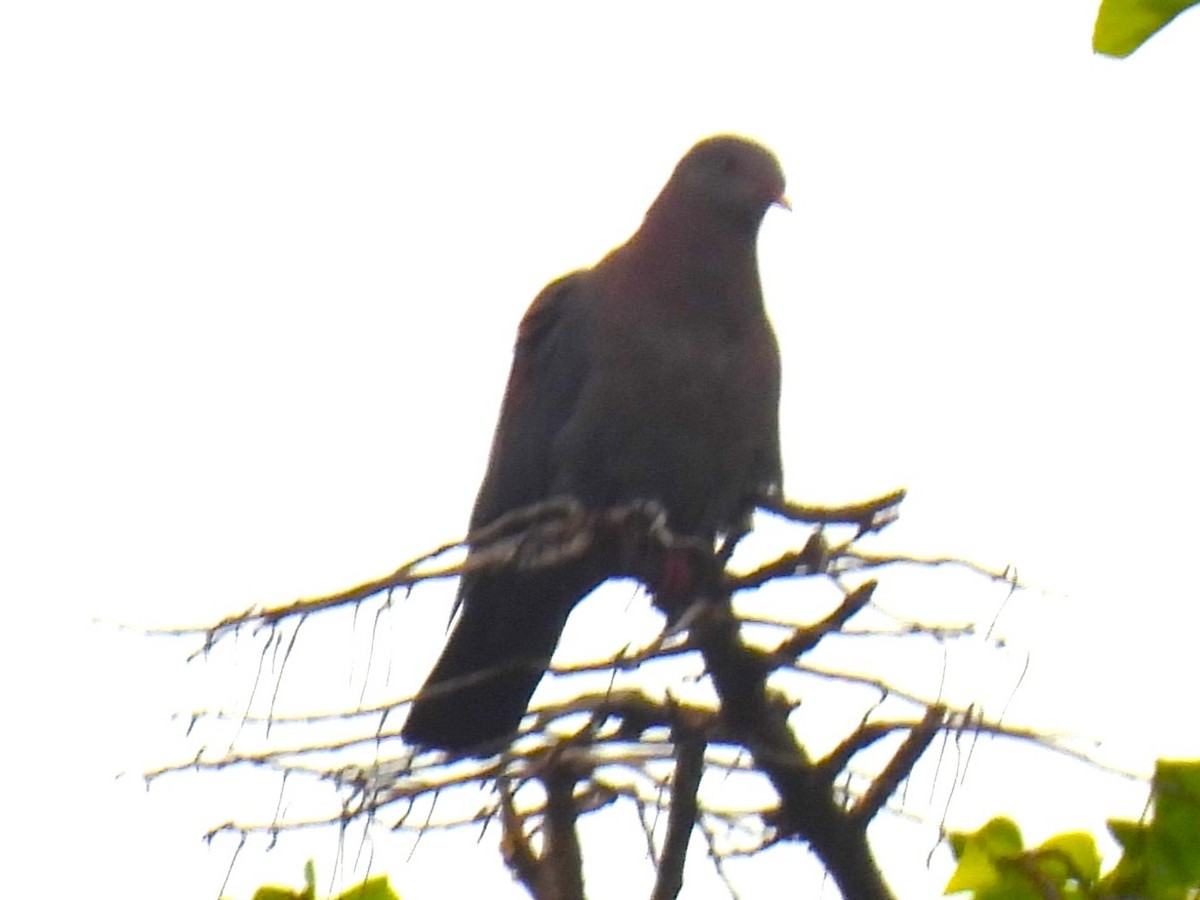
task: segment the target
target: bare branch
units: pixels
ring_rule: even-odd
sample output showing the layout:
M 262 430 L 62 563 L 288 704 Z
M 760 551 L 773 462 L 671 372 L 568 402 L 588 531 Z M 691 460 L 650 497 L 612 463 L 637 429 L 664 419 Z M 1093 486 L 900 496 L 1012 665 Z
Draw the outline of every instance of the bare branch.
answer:
M 546 810 L 544 817 L 545 847 L 541 859 L 543 889 L 538 892 L 538 900 L 583 900 L 582 856 L 575 824 L 579 815 L 574 796 L 575 787 L 582 774 L 572 763 L 568 756 L 560 756 L 551 763 L 542 778 L 547 793 Z
M 760 501 L 760 507 L 792 521 L 810 524 L 849 524 L 859 526 L 859 534 L 880 530 L 896 518 L 898 514 L 896 509 L 906 496 L 906 489 L 897 489 L 882 496 L 858 503 L 837 507 L 826 507 L 789 502 L 781 498 L 767 498 Z
M 671 787 L 671 796 L 666 837 L 658 865 L 658 873 L 651 900 L 675 900 L 683 884 L 683 870 L 690 838 L 698 815 L 698 803 L 697 796 L 704 767 L 705 741 L 702 732 L 690 729 L 681 724 L 673 732 L 676 749 L 676 764 Z
M 237 751 L 211 757 L 205 747 L 190 760 L 150 771 L 148 781 L 170 773 L 250 767 L 279 775 L 282 788 L 295 782 L 322 785 L 334 798 L 326 814 L 254 824 L 226 822 L 211 833 L 268 834 L 387 817 L 391 828 L 414 833 L 499 822 L 505 863 L 537 900 L 583 900 L 579 818 L 621 801 L 636 805 L 658 870 L 652 900 L 674 900 L 681 890 L 690 837 L 699 827 L 719 876 L 730 886 L 722 862 L 789 840 L 806 842 L 827 868 L 844 896 L 862 900 L 891 898 L 866 841 L 866 826 L 889 802 L 939 732 L 966 733 L 1026 741 L 1096 764 L 1067 737 L 1013 727 L 902 688 L 892 676 L 817 667 L 805 659 L 824 639 L 838 635 L 865 640 L 921 635 L 943 642 L 987 631 L 964 614 L 958 625 L 895 620 L 891 627 L 848 630 L 854 617 L 871 603 L 876 581 L 845 587 L 839 576 L 905 565 L 934 569 L 953 564 L 983 578 L 1019 587 L 1013 571 L 996 572 L 959 559 L 863 553 L 854 542 L 892 522 L 905 492 L 835 509 L 769 500 L 762 508 L 802 525 L 803 546 L 740 575 L 724 570 L 733 535 L 722 546 L 669 532 L 661 508 L 649 502 L 593 511 L 565 499 L 536 504 L 405 564 L 390 575 L 338 593 L 230 616 L 211 626 L 154 633 L 204 635 L 204 651 L 239 629 L 270 629 L 264 651 L 289 657 L 297 638 L 278 625 L 379 597 L 377 616 L 398 614 L 389 592 L 428 580 L 495 568 L 536 569 L 600 552 L 616 572 L 641 580 L 667 618 L 667 630 L 646 645 L 627 647 L 611 657 L 560 664 L 550 674 L 562 687 L 591 672 L 593 678 L 530 711 L 512 745 L 490 758 L 475 759 L 437 752 L 413 753 L 387 724 L 411 702 L 407 695 L 354 709 L 289 716 L 275 714 L 272 697 L 266 715 L 197 710 L 192 726 L 219 720 L 265 728 L 237 730 Z M 860 722 L 821 760 L 813 760 L 790 715 L 809 694 L 834 682 L 871 688 Z M 806 622 L 802 605 L 793 606 L 794 620 L 768 615 L 738 618 L 732 596 L 776 580 L 820 575 L 844 592 L 835 610 Z M 703 693 L 608 686 L 597 691 L 595 673 L 629 672 L 649 663 L 697 653 L 704 663 Z M 663 560 L 685 554 L 693 583 L 662 589 Z M 711 784 L 742 779 L 760 788 L 763 774 L 775 791 L 732 792 L 735 800 L 719 802 Z M 858 753 L 889 735 L 904 735 L 887 763 Z M 450 804 L 467 785 L 496 786 L 479 805 Z M 875 719 L 889 698 L 909 707 L 908 718 Z M 778 639 L 773 649 L 759 632 L 744 640 L 742 625 L 751 623 Z M 667 816 L 661 848 L 656 849 L 659 816 Z M 982 647 L 1001 646 L 988 630 Z M 455 550 L 464 558 L 446 563 L 443 556 Z M 782 678 L 767 684 L 780 671 L 805 676 Z M 497 675 L 491 671 L 469 675 L 465 681 Z
M 868 581 L 846 596 L 844 600 L 834 612 L 814 625 L 796 630 L 792 637 L 779 646 L 772 655 L 777 659 L 790 661 L 798 658 L 813 649 L 825 636 L 842 631 L 847 621 L 860 611 L 869 603 L 877 585 L 876 581 Z
M 746 646 L 740 639 L 737 621 L 727 600 L 710 602 L 707 616 L 693 627 L 721 700 L 724 717 L 779 794 L 781 807 L 773 823 L 780 836 L 795 836 L 808 842 L 830 871 L 843 896 L 864 900 L 889 900 L 892 896 L 871 856 L 864 830 L 837 803 L 832 784 L 810 761 L 786 722 L 790 706 L 777 702 L 767 690 L 766 677 L 771 668 L 761 653 Z
M 943 556 L 917 556 L 902 554 L 889 554 L 869 553 L 847 547 L 840 556 L 845 565 L 845 571 L 881 568 L 894 565 L 924 567 L 928 568 L 953 567 L 961 568 L 993 581 L 1002 582 L 1017 587 L 1026 587 L 1017 579 L 1015 571 L 1011 566 L 1001 570 L 991 569 L 970 561 L 955 557 Z
M 875 778 L 870 787 L 859 799 L 851 811 L 851 817 L 864 829 L 893 794 L 903 780 L 908 777 L 916 763 L 945 723 L 948 715 L 946 708 L 941 706 L 931 706 L 919 726 L 911 730 L 906 740 L 881 773 Z
M 500 811 L 503 834 L 501 845 L 501 852 L 506 863 L 517 879 L 536 897 L 537 885 L 539 881 L 539 860 L 530 843 L 524 828 L 524 817 L 517 815 L 511 781 L 507 778 L 502 778 L 498 781 L 500 792 Z

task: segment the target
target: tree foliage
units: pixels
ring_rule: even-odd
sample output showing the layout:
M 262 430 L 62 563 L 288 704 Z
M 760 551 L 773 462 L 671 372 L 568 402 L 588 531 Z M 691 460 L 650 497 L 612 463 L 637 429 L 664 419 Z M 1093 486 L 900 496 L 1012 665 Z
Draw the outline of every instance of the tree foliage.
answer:
M 253 900 L 318 900 L 314 863 L 310 860 L 305 867 L 305 888 L 298 890 L 275 886 L 264 886 L 258 889 L 253 896 Z M 328 900 L 399 900 L 398 894 L 391 888 L 387 876 L 377 876 L 366 880 Z
M 1093 47 L 1096 52 L 1115 57 L 1127 57 L 1174 18 L 1200 0 L 1102 0 L 1095 24 L 1093 39 Z
M 1152 815 L 1144 822 L 1110 820 L 1109 829 L 1122 847 L 1122 856 L 1113 869 L 1101 877 L 1101 862 L 1094 839 L 1086 833 L 1060 834 L 1031 849 L 1025 849 L 1019 827 L 1007 818 L 995 818 L 974 833 L 955 833 L 949 837 L 959 865 L 947 886 L 946 893 L 968 892 L 976 900 L 1048 900 L 1052 898 L 1078 898 L 1082 900 L 1113 900 L 1117 898 L 1140 898 L 1144 900 L 1187 900 L 1200 894 L 1200 762 L 1158 762 L 1151 787 Z

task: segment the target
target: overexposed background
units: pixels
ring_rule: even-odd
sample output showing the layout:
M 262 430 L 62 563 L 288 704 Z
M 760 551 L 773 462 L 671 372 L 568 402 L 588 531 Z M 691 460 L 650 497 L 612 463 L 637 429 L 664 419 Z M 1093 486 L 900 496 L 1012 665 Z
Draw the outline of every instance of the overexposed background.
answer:
M 1145 770 L 1155 756 L 1200 756 L 1192 712 L 1198 608 L 1189 565 L 1200 486 L 1196 473 L 1194 307 L 1200 296 L 1200 133 L 1193 114 L 1200 67 L 1200 13 L 1185 14 L 1126 62 L 1093 57 L 1088 45 L 1096 1 L 642 4 L 9 3 L 0 13 L 0 391 L 4 629 L 6 893 L 59 895 L 64 881 L 129 897 L 214 898 L 229 867 L 233 840 L 205 845 L 199 835 L 231 816 L 244 780 L 179 776 L 145 791 L 137 773 L 196 751 L 170 714 L 244 701 L 257 661 L 184 665 L 193 643 L 148 639 L 113 627 L 204 623 L 249 606 L 329 591 L 372 577 L 461 532 L 481 474 L 518 316 L 543 283 L 627 238 L 679 156 L 702 135 L 739 131 L 768 143 L 783 160 L 795 213 L 770 212 L 760 241 L 764 283 L 785 358 L 784 435 L 788 493 L 804 501 L 847 501 L 902 485 L 911 489 L 892 546 L 1011 564 L 1039 588 L 1012 627 L 1033 658 L 1022 701 L 1045 722 L 1104 738 L 1111 758 Z M 974 828 L 993 812 L 1009 812 L 1030 829 L 1100 829 L 1103 814 L 1139 815 L 1142 793 L 1038 782 L 1039 757 L 1018 754 L 1005 776 L 962 787 L 950 823 Z M 508 887 L 489 835 L 426 840 L 377 837 L 372 865 L 412 899 Z M 338 836 L 327 831 L 245 848 L 226 890 L 244 899 L 264 880 L 297 884 L 305 857 L 331 874 Z M 399 694 L 416 687 L 437 648 L 452 589 L 443 585 L 414 594 L 412 634 L 394 633 L 391 682 Z M 879 842 L 903 896 L 928 896 L 948 872 L 919 827 Z M 598 853 L 588 881 L 602 897 L 639 878 L 640 835 Z M 296 680 L 350 680 L 350 638 L 325 636 L 338 652 Z

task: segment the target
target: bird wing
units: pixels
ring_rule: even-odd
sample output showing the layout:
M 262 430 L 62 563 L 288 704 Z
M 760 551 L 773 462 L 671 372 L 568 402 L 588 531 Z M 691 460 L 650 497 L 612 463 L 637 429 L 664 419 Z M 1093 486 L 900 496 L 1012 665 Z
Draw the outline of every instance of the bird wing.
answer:
M 505 513 L 550 497 L 555 477 L 552 453 L 556 436 L 574 413 L 588 368 L 588 356 L 576 318 L 581 314 L 580 299 L 589 272 L 582 269 L 551 282 L 535 299 L 519 325 L 513 361 L 483 482 L 477 497 L 470 524 L 472 529 L 484 526 Z

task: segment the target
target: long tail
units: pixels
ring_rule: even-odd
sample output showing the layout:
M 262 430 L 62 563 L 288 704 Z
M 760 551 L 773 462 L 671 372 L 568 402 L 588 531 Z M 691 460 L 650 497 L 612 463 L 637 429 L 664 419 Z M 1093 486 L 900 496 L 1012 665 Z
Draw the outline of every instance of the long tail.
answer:
M 580 570 L 575 571 L 498 573 L 475 577 L 463 587 L 462 612 L 442 653 L 413 704 L 402 733 L 411 744 L 457 752 L 479 750 L 481 754 L 496 752 L 496 742 L 514 736 L 532 695 L 549 664 L 572 607 L 601 580 Z

